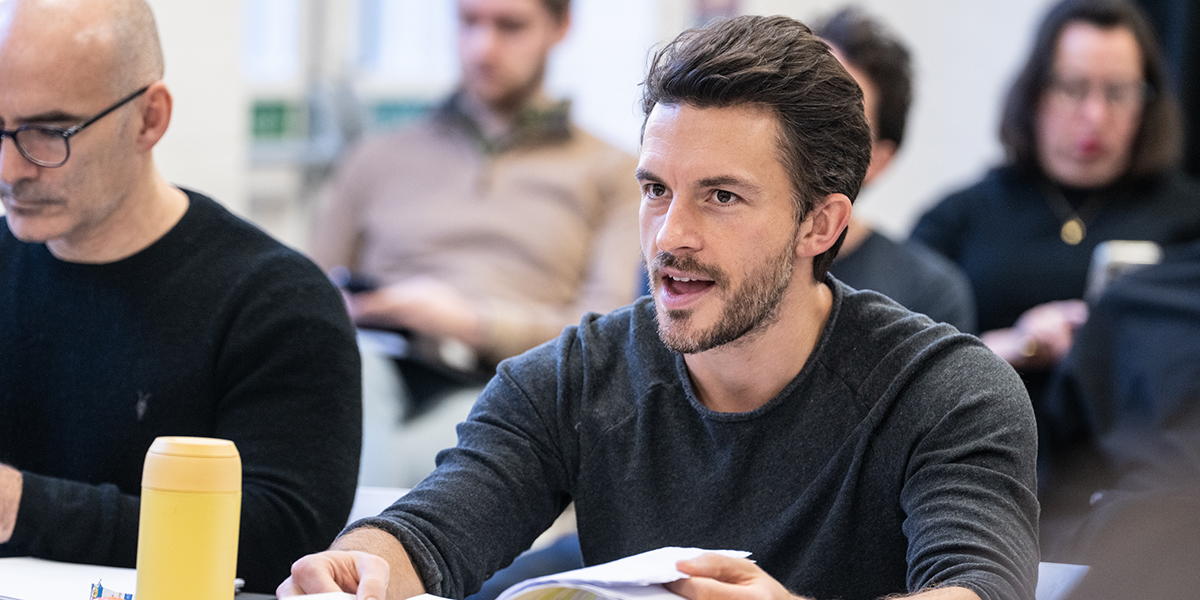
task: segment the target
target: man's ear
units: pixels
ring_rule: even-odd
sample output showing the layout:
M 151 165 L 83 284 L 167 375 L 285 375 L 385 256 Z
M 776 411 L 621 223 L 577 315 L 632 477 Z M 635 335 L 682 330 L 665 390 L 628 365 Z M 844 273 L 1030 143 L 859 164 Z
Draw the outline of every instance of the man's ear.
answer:
M 563 14 L 556 24 L 556 29 L 552 46 L 558 44 L 564 40 L 570 29 L 571 21 L 571 12 L 568 8 Z
M 158 80 L 148 88 L 139 104 L 141 108 L 141 118 L 140 127 L 137 134 L 137 142 L 139 151 L 148 152 L 155 146 L 165 133 L 170 123 L 173 105 L 173 99 L 164 82 Z
M 812 257 L 820 254 L 832 247 L 848 224 L 851 213 L 852 203 L 845 194 L 835 193 L 827 196 L 816 205 L 801 226 L 801 234 L 797 241 L 797 255 L 801 257 Z

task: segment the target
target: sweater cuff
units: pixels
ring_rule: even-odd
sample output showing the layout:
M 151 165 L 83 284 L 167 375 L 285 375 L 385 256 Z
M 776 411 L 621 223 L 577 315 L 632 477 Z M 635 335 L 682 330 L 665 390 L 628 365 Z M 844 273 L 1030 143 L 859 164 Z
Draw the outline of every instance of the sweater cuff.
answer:
M 27 548 L 30 543 L 38 539 L 42 524 L 46 517 L 46 509 L 53 505 L 48 490 L 50 478 L 25 471 L 20 471 L 23 479 L 15 527 L 8 543 L 16 547 Z
M 363 518 L 347 525 L 338 536 L 340 537 L 356 529 L 371 528 L 386 532 L 397 539 L 407 554 L 427 593 L 439 596 L 453 597 L 453 592 L 443 588 L 444 579 L 442 575 L 444 568 L 433 556 L 432 545 L 414 531 L 408 529 L 395 520 L 379 515 L 379 516 Z

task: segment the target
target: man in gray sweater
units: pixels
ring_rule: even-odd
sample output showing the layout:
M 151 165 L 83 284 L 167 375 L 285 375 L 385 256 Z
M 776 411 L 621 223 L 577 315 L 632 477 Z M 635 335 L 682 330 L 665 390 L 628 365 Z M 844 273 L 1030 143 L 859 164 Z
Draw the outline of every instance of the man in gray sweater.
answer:
M 641 245 L 651 278 L 652 298 L 568 328 L 557 340 L 504 363 L 459 431 L 459 446 L 442 454 L 437 472 L 381 515 L 352 524 L 329 551 L 300 560 L 278 594 L 354 591 L 359 599 L 403 598 L 423 592 L 460 598 L 520 553 L 569 501 L 575 500 L 584 562 L 596 564 L 666 545 L 750 550 L 751 560 L 708 554 L 676 566 L 690 577 L 667 586 L 684 598 L 872 598 L 907 592 L 923 599 L 1033 598 L 1038 560 L 1035 485 L 1035 427 L 1030 403 L 1016 374 L 974 338 L 911 312 L 873 291 L 856 292 L 827 275 L 870 158 L 870 139 L 858 86 L 806 26 L 785 17 L 741 17 L 684 33 L 656 55 L 645 84 L 643 144 L 637 174 L 642 188 Z

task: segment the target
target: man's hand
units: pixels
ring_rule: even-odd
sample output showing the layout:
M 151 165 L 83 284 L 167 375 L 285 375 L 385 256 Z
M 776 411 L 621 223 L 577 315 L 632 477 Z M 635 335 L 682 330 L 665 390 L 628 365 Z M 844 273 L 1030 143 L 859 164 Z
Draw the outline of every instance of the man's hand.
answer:
M 484 342 L 483 322 L 478 309 L 455 289 L 439 280 L 427 277 L 415 277 L 373 291 L 346 295 L 347 309 L 353 321 L 360 325 L 372 325 L 404 328 L 433 337 L 457 339 L 478 350 Z
M 15 527 L 23 486 L 23 477 L 21 472 L 7 465 L 0 464 L 0 545 L 10 540 Z
M 1042 304 L 1025 311 L 1012 328 L 990 331 L 980 336 L 984 343 L 1018 370 L 1033 371 L 1049 369 L 1058 363 L 1071 349 L 1075 332 L 1087 319 L 1088 309 L 1086 303 L 1081 300 L 1067 300 Z
M 689 600 L 793 600 L 797 598 L 791 594 L 776 580 L 751 561 L 743 558 L 734 558 L 714 553 L 705 553 L 694 559 L 677 562 L 676 568 L 691 577 L 666 584 L 667 589 Z
M 389 581 L 389 565 L 382 557 L 360 551 L 327 551 L 303 557 L 292 565 L 292 576 L 277 587 L 276 594 L 280 598 L 298 595 L 342 591 L 356 594 L 357 600 L 385 600 Z
M 691 577 L 665 584 L 668 590 L 690 600 L 805 600 L 790 593 L 776 580 L 748 559 L 729 557 L 714 553 L 705 553 L 692 560 L 679 561 L 675 568 Z M 947 587 L 928 590 L 909 596 L 902 596 L 914 600 L 980 600 L 978 595 L 968 589 L 960 587 Z
M 352 531 L 336 539 L 329 551 L 303 557 L 292 565 L 292 576 L 278 586 L 276 593 L 281 598 L 304 594 L 335 592 L 355 593 L 357 600 L 400 600 L 425 593 L 423 585 L 412 564 L 407 552 L 397 538 L 382 530 L 364 527 Z

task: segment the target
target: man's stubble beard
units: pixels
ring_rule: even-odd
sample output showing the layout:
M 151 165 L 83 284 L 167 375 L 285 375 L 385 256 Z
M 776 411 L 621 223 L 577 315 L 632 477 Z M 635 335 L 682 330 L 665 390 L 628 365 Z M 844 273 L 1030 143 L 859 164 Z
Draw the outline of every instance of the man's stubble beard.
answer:
M 542 88 L 546 67 L 545 58 L 532 76 L 489 97 L 481 97 L 476 90 L 472 91 L 468 85 L 468 93 L 475 95 L 477 101 L 481 102 L 491 110 L 501 113 L 517 114 Z
M 688 256 L 680 257 L 660 252 L 648 270 L 652 277 L 659 267 L 668 265 L 686 271 L 711 277 L 717 292 L 724 300 L 724 306 L 717 322 L 706 331 L 690 332 L 684 330 L 692 316 L 694 309 L 664 310 L 656 303 L 656 317 L 659 337 L 667 347 L 684 354 L 700 353 L 720 346 L 750 339 L 758 332 L 763 331 L 779 318 L 779 308 L 789 286 L 794 271 L 796 242 L 800 231 L 797 227 L 782 253 L 777 254 L 760 269 L 749 275 L 743 284 L 736 289 L 728 290 L 729 278 L 716 268 L 703 264 Z

